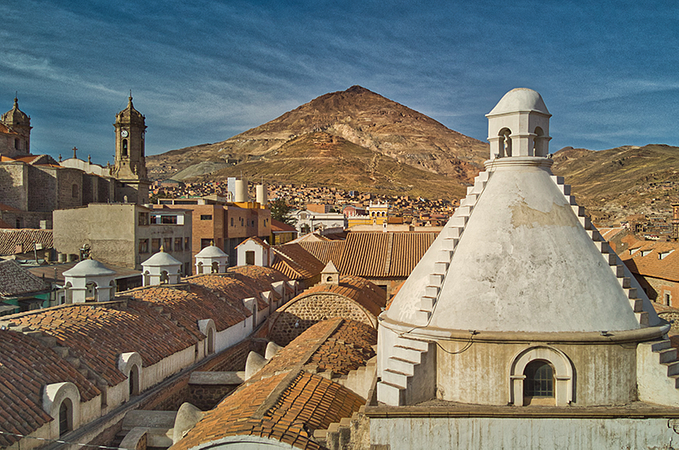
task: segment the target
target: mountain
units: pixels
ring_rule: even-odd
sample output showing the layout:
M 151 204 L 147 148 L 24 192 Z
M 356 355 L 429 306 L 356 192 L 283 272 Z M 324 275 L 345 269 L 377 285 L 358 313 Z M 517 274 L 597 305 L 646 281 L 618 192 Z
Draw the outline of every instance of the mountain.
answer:
M 340 188 L 376 192 L 446 198 L 456 198 L 464 193 L 464 188 L 479 171 L 488 154 L 488 144 L 453 131 L 427 116 L 359 86 L 354 86 L 346 90 L 323 95 L 269 122 L 221 142 L 194 146 L 147 157 L 148 172 L 156 179 L 204 179 L 217 180 L 240 174 L 250 177 L 265 177 L 269 182 L 335 186 Z
M 616 224 L 631 214 L 658 214 L 666 216 L 671 213 L 671 203 L 679 202 L 679 148 L 665 145 L 647 145 L 643 147 L 625 146 L 607 150 L 596 151 L 566 147 L 553 155 L 554 163 L 552 170 L 555 174 L 565 177 L 567 183 L 572 186 L 572 190 L 579 204 L 585 207 L 595 223 L 608 226 Z

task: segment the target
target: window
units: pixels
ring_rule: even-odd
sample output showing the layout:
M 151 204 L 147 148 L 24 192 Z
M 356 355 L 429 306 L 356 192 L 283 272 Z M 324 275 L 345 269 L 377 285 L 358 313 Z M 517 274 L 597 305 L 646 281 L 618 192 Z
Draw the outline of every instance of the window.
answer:
M 15 149 L 18 150 L 20 149 L 20 141 L 17 137 L 15 140 Z
M 138 253 L 142 254 L 144 253 L 148 253 L 149 251 L 149 240 L 147 239 L 141 239 L 140 238 L 139 243 Z
M 171 238 L 165 238 L 164 237 L 163 242 L 164 251 L 168 252 L 172 252 L 172 243 L 173 239 Z
M 188 251 L 189 249 L 190 251 L 191 247 L 190 237 L 185 237 L 184 240 L 184 249 Z
M 212 215 L 201 215 L 200 218 L 200 220 L 212 220 Z
M 553 370 L 551 365 L 545 361 L 541 360 L 537 360 L 527 364 L 524 374 L 526 377 L 524 383 L 524 397 L 554 397 L 554 388 L 553 390 L 554 381 Z
M 234 224 L 234 219 L 235 218 L 231 217 L 230 222 L 230 223 L 233 228 Z
M 201 249 L 205 248 L 211 245 L 212 239 L 208 238 L 206 239 L 201 239 Z
M 128 144 L 127 139 L 124 139 L 122 143 L 122 155 L 123 157 L 127 157 L 128 155 Z
M 255 252 L 253 251 L 246 251 L 245 253 L 246 265 L 254 265 L 255 263 Z
M 183 241 L 181 237 L 174 239 L 174 250 L 175 252 L 182 251 L 183 249 Z
M 159 238 L 153 238 L 151 241 L 152 247 L 151 245 L 151 249 L 152 253 L 156 253 L 159 252 L 161 244 L 161 239 Z
M 174 216 L 164 215 L 162 216 L 161 217 L 161 224 L 176 224 L 178 223 L 177 216 Z
M 667 306 L 671 306 L 671 293 L 666 291 L 665 293 L 664 291 L 664 304 Z
M 59 408 L 59 436 L 62 436 L 71 431 L 72 425 L 72 405 L 70 399 L 66 398 L 62 402 Z
M 140 212 L 138 215 L 138 225 L 141 226 L 145 226 L 149 224 L 149 214 L 144 212 Z

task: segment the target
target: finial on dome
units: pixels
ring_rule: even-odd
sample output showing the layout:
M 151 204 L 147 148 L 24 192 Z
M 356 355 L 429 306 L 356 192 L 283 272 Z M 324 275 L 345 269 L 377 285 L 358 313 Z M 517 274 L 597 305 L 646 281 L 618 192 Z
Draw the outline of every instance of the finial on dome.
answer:
M 210 243 L 211 246 L 214 246 L 214 240 L 211 240 Z
M 162 245 L 161 244 L 159 251 L 160 252 L 165 252 L 164 250 L 164 246 Z

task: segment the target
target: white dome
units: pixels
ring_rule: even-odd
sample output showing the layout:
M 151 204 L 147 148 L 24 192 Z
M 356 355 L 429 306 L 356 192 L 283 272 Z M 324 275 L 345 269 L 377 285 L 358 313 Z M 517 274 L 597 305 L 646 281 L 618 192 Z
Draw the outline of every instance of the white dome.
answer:
M 142 263 L 142 266 L 160 267 L 165 266 L 180 266 L 183 264 L 169 254 L 163 251 L 161 251 L 151 256 L 151 257 Z
M 115 275 L 116 272 L 105 267 L 101 262 L 92 259 L 88 259 L 80 262 L 70 269 L 62 273 L 64 276 L 75 277 L 85 277 L 108 276 Z
M 438 299 L 429 321 L 423 327 L 417 318 L 418 301 L 424 294 L 436 261 L 436 251 L 440 251 L 445 229 L 419 263 L 394 299 L 386 314 L 389 319 L 406 324 L 418 325 L 419 329 L 471 330 L 509 332 L 583 332 L 638 329 L 640 325 L 616 276 L 579 221 L 565 197 L 551 178 L 543 158 L 526 158 L 497 159 L 487 185 L 471 213 L 445 273 Z
M 524 88 L 515 88 L 505 94 L 493 109 L 487 116 L 496 115 L 521 111 L 534 111 L 549 115 L 550 114 L 540 94 L 532 89 Z
M 196 258 L 219 258 L 225 257 L 229 256 L 218 247 L 214 245 L 209 246 L 204 248 L 196 255 Z

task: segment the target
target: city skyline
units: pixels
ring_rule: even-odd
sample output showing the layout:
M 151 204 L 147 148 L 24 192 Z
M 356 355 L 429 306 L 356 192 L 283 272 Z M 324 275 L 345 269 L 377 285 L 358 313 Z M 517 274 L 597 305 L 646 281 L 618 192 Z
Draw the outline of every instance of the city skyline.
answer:
M 71 147 L 78 147 L 80 157 L 101 164 L 114 160 L 114 115 L 125 107 L 131 89 L 135 107 L 148 117 L 147 155 L 225 139 L 271 120 L 323 94 L 359 85 L 429 116 L 457 132 L 485 141 L 488 127 L 478 116 L 488 113 L 505 92 L 515 87 L 528 87 L 541 93 L 553 114 L 551 152 L 568 145 L 598 150 L 624 145 L 666 144 L 679 145 L 674 129 L 679 101 L 679 83 L 672 72 L 679 58 L 672 50 L 679 43 L 672 24 L 679 11 L 677 4 L 663 1 L 652 10 L 639 3 L 623 2 L 581 5 L 577 2 L 522 2 L 516 6 L 498 2 L 432 4 L 357 2 L 297 2 L 292 4 L 272 2 L 144 2 L 140 5 L 79 1 L 57 6 L 51 2 L 28 0 L 20 5 L 0 5 L 5 21 L 0 59 L 0 110 L 9 110 L 16 91 L 21 109 L 32 116 L 32 152 L 71 157 Z

